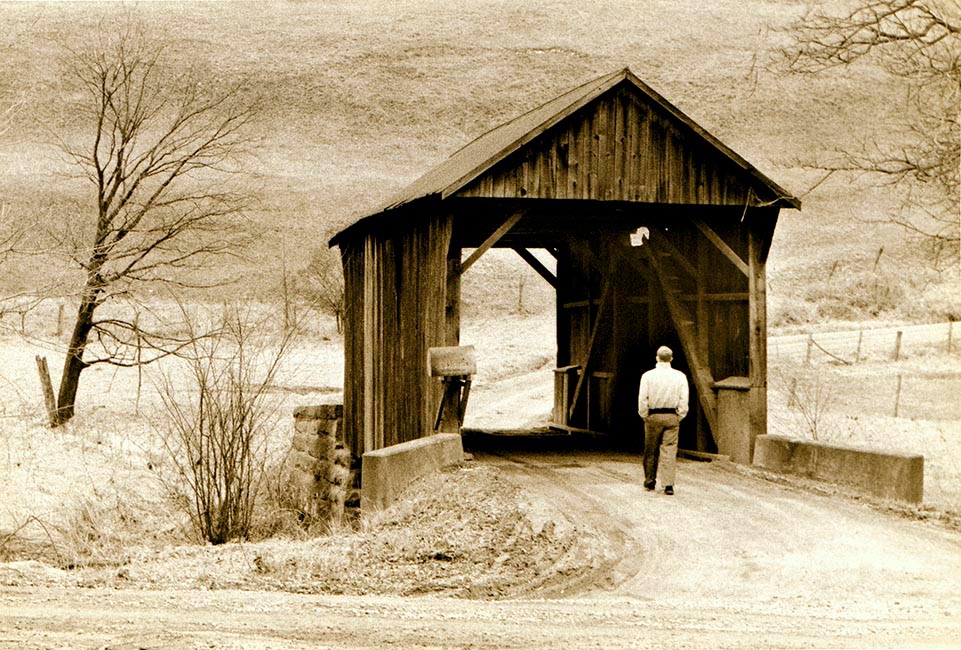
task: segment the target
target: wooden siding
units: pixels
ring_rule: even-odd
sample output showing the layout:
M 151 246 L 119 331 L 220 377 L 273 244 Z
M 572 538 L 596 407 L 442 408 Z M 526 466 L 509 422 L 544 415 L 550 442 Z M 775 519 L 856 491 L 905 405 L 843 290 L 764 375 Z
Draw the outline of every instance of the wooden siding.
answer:
M 571 199 L 702 205 L 745 205 L 750 199 L 753 185 L 740 168 L 698 136 L 669 117 L 663 109 L 646 102 L 631 87 L 624 87 L 588 105 L 484 173 L 455 195 L 466 197 Z M 769 190 L 758 186 L 757 191 L 767 194 Z
M 341 243 L 345 277 L 345 439 L 355 455 L 422 437 L 430 433 L 441 395 L 440 384 L 428 378 L 426 360 L 428 347 L 457 344 L 457 326 L 448 307 L 448 254 L 451 236 L 451 219 L 447 216 L 423 216 L 407 221 L 403 230 L 379 230 Z

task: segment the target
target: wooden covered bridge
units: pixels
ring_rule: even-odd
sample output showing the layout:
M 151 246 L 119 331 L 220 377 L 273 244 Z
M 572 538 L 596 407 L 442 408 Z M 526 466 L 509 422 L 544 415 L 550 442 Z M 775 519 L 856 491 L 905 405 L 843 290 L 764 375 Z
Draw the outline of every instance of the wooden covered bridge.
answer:
M 766 345 L 765 264 L 780 208 L 799 208 L 801 203 L 625 69 L 588 82 L 480 136 L 412 184 L 381 209 L 352 223 L 330 240 L 342 253 L 346 292 L 344 425 L 346 441 L 355 455 L 431 434 L 441 398 L 441 386 L 428 378 L 428 348 L 459 345 L 461 275 L 491 247 L 511 247 L 556 289 L 557 359 L 554 426 L 609 434 L 614 441 L 637 433 L 636 396 L 641 372 L 652 366 L 657 345 L 668 344 L 675 349 L 675 365 L 691 377 L 692 415 L 682 425 L 681 447 L 717 451 L 718 413 L 715 381 L 736 376 L 745 392 L 751 441 L 766 430 Z M 543 248 L 556 258 L 556 273 L 543 266 L 529 249 Z M 649 235 L 639 246 L 637 233 L 644 227 Z

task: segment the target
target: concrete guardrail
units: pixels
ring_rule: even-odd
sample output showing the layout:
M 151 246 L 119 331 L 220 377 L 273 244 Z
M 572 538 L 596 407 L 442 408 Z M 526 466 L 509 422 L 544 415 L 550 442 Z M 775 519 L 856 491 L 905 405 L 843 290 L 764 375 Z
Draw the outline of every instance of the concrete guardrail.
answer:
M 361 511 L 369 511 L 384 508 L 394 501 L 407 486 L 416 479 L 447 466 L 463 462 L 464 456 L 461 435 L 446 433 L 433 435 L 423 438 L 364 453 L 362 457 L 361 474 Z
M 873 496 L 918 504 L 923 501 L 924 456 L 883 452 L 773 435 L 763 435 L 756 438 L 753 465 L 764 469 L 811 478 L 835 484 L 852 486 L 859 492 Z

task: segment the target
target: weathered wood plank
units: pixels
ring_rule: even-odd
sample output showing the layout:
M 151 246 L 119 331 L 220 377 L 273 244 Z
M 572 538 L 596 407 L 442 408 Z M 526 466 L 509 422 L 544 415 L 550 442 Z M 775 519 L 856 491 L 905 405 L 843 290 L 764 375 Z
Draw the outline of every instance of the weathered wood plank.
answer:
M 766 252 L 762 236 L 753 229 L 749 229 L 748 254 L 750 268 L 749 279 L 749 291 L 751 298 L 749 305 L 749 376 L 751 380 L 751 387 L 749 391 L 751 451 L 752 458 L 756 436 L 767 434 L 767 342 L 766 319 L 766 277 L 764 257 Z
M 597 312 L 594 318 L 591 333 L 584 358 L 581 364 L 582 371 L 577 383 L 568 413 L 568 420 L 572 418 L 585 382 L 589 378 L 592 359 L 592 354 L 600 325 L 605 313 L 605 307 L 611 293 L 613 274 L 615 268 L 613 259 L 610 271 L 606 278 Z
M 555 275 L 540 262 L 540 260 L 526 249 L 514 246 L 513 250 L 523 259 L 544 279 L 554 288 L 557 289 L 557 279 Z
M 721 253 L 745 276 L 749 276 L 749 271 L 747 263 L 719 236 L 705 223 L 697 217 L 691 217 L 690 220 Z
M 652 230 L 648 241 L 652 249 L 658 249 L 662 250 L 671 256 L 671 262 L 676 264 L 687 273 L 690 278 L 698 278 L 698 271 L 676 247 L 671 243 L 670 239 L 666 233 L 656 230 Z
M 495 244 L 512 228 L 520 221 L 523 216 L 524 212 L 517 212 L 511 216 L 503 223 L 465 260 L 461 263 L 461 273 L 465 272 L 486 252 Z

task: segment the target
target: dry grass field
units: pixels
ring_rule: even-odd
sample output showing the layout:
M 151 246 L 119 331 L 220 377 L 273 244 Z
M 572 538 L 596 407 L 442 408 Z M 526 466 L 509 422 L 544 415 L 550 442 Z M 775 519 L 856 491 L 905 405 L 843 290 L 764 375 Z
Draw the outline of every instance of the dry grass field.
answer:
M 890 137 L 899 117 L 896 100 L 904 91 L 878 68 L 864 65 L 816 75 L 786 75 L 774 50 L 788 39 L 783 29 L 808 9 L 808 2 L 791 0 L 647 2 L 641 12 L 628 0 L 610 0 L 587 9 L 575 0 L 536 0 L 512 6 L 498 2 L 450 3 L 440 0 L 409 2 L 221 4 L 146 3 L 124 7 L 93 3 L 7 3 L 0 10 L 6 28 L 0 42 L 6 64 L 0 74 L 0 108 L 15 106 L 0 134 L 0 196 L 8 215 L 37 220 L 54 228 L 93 200 L 50 144 L 56 135 L 80 140 L 85 125 L 62 104 L 71 97 L 63 76 L 65 51 L 88 42 L 99 24 L 109 31 L 133 17 L 169 43 L 170 75 L 189 66 L 217 83 L 241 82 L 245 94 L 265 101 L 256 125 L 259 140 L 248 165 L 250 190 L 258 197 L 245 222 L 258 242 L 238 261 L 226 260 L 221 273 L 242 279 L 238 290 L 263 297 L 277 291 L 284 270 L 295 271 L 336 230 L 404 186 L 481 133 L 589 79 L 626 66 L 765 173 L 803 199 L 803 212 L 783 212 L 769 266 L 772 320 L 777 323 L 815 322 L 851 316 L 818 313 L 820 297 L 869 284 L 878 275 L 898 278 L 897 296 L 912 298 L 910 310 L 888 305 L 871 317 L 943 321 L 957 306 L 958 274 L 932 275 L 917 259 L 926 255 L 918 241 L 884 222 L 901 205 L 898 194 L 873 188 L 867 177 L 836 175 L 809 192 L 823 175 L 802 167 L 831 157 L 836 150 Z M 19 285 L 63 268 L 56 255 L 36 261 L 22 260 L 5 272 L 3 285 Z M 473 298 L 480 305 L 505 289 L 487 274 Z M 510 259 L 501 274 L 515 290 L 524 266 Z M 76 278 L 66 277 L 64 292 Z

